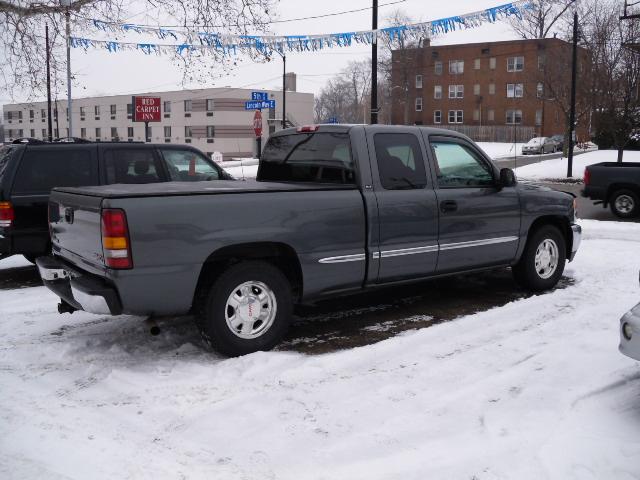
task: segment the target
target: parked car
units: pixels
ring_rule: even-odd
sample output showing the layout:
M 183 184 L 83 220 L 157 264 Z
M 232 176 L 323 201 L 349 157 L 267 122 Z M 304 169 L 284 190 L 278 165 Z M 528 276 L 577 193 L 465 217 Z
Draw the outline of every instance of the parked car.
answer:
M 188 146 L 106 142 L 50 143 L 39 141 L 24 142 L 18 141 L 0 148 L 0 258 L 20 253 L 30 261 L 51 251 L 47 221 L 47 206 L 50 192 L 53 187 L 95 185 L 118 183 L 145 183 L 175 181 L 193 181 L 209 179 L 226 179 L 231 177 L 199 150 Z
M 553 135 L 553 136 L 549 138 L 556 144 L 556 151 L 562 151 L 564 150 L 565 140 L 565 136 L 560 134 L 556 135 Z
M 620 333 L 620 341 L 619 348 L 620 352 L 636 360 L 640 360 L 640 303 L 639 303 L 629 311 L 621 318 L 620 323 L 621 330 Z
M 580 243 L 581 227 L 575 224 L 575 205 L 573 196 L 535 185 L 519 185 L 511 169 L 499 169 L 469 138 L 455 132 L 427 127 L 324 125 L 282 130 L 271 135 L 262 154 L 256 181 L 158 185 L 122 185 L 54 189 L 49 206 L 53 255 L 37 259 L 43 283 L 61 298 L 60 312 L 78 309 L 100 314 L 173 315 L 194 313 L 203 336 L 215 349 L 232 356 L 272 348 L 282 338 L 290 324 L 293 304 L 395 284 L 471 271 L 511 267 L 518 283 L 535 292 L 553 288 L 562 274 L 566 260 L 572 261 Z
M 586 167 L 584 175 L 584 187 L 581 193 L 583 197 L 589 198 L 597 204 L 602 204 L 605 209 L 608 205 L 615 215 L 621 218 L 632 218 L 640 215 L 640 163 L 636 162 L 604 162 L 595 164 Z
M 539 154 L 552 153 L 557 150 L 557 144 L 549 137 L 534 137 L 522 146 L 522 155 L 533 154 Z

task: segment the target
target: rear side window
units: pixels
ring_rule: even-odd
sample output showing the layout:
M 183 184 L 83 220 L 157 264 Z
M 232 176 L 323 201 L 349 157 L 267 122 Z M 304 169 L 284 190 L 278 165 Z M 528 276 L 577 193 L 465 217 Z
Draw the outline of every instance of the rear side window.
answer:
M 424 163 L 419 142 L 415 135 L 402 133 L 396 134 L 379 133 L 374 136 L 375 149 L 381 184 L 386 190 L 392 190 L 424 188 L 427 183 Z
M 76 149 L 44 149 L 35 148 L 27 149 L 22 158 L 14 181 L 13 188 L 13 193 L 49 193 L 53 187 L 87 186 L 98 184 L 97 169 L 91 157 L 91 151 Z
M 316 132 L 316 133 L 295 134 L 272 137 L 267 144 L 263 152 L 257 177 L 258 181 L 283 181 L 346 184 L 355 184 L 355 170 L 350 148 L 349 136 L 345 133 Z
M 0 147 L 0 178 L 2 177 L 5 170 L 6 169 L 12 154 L 13 150 L 13 148 L 9 147 Z
M 151 149 L 109 149 L 104 154 L 107 184 L 133 184 L 156 183 L 162 181 L 160 178 L 159 169 Z

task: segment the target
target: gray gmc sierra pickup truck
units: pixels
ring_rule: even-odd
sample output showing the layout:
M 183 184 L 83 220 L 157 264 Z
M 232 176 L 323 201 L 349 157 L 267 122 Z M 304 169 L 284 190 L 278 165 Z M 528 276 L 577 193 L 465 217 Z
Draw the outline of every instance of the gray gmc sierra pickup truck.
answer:
M 264 148 L 256 181 L 228 181 L 105 186 L 55 189 L 50 197 L 49 216 L 53 255 L 39 258 L 37 262 L 43 282 L 61 298 L 60 312 L 70 312 L 79 309 L 98 314 L 130 314 L 150 316 L 194 314 L 204 338 L 218 351 L 235 356 L 274 347 L 287 331 L 294 304 L 365 289 L 476 270 L 511 267 L 516 280 L 525 288 L 540 291 L 554 287 L 562 274 L 566 260 L 572 260 L 580 244 L 581 230 L 575 223 L 575 203 L 570 195 L 531 185 L 518 184 L 511 169 L 499 170 L 470 139 L 454 132 L 421 127 L 342 125 L 322 125 L 283 130 L 272 135 Z

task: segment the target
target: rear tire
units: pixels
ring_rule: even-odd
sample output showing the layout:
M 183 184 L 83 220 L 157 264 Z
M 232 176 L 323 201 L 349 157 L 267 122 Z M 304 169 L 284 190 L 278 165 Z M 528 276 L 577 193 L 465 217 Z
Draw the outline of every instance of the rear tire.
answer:
M 610 208 L 613 214 L 620 218 L 632 218 L 638 215 L 640 211 L 640 199 L 636 193 L 631 190 L 626 189 L 622 189 L 614 192 L 609 199 Z
M 564 270 L 566 258 L 566 246 L 565 239 L 557 227 L 550 225 L 544 225 L 530 233 L 525 249 L 520 260 L 512 269 L 515 280 L 523 287 L 532 291 L 544 291 L 555 287 Z
M 288 330 L 291 320 L 293 306 L 291 285 L 283 273 L 271 264 L 263 261 L 251 261 L 233 265 L 223 272 L 213 283 L 203 297 L 197 316 L 197 323 L 203 338 L 212 348 L 228 356 L 239 356 L 259 351 L 270 350 L 280 342 Z

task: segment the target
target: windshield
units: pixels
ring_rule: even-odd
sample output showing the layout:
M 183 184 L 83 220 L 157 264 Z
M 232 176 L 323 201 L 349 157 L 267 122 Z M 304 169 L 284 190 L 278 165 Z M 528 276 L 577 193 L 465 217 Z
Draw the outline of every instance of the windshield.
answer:
M 546 137 L 535 137 L 528 142 L 528 145 L 538 145 L 542 143 L 546 140 Z
M 279 136 L 270 138 L 262 154 L 257 177 L 257 181 L 282 181 L 349 184 L 355 184 L 355 171 L 350 149 L 349 137 L 347 133 L 330 133 L 318 132 L 316 133 L 303 133 Z

